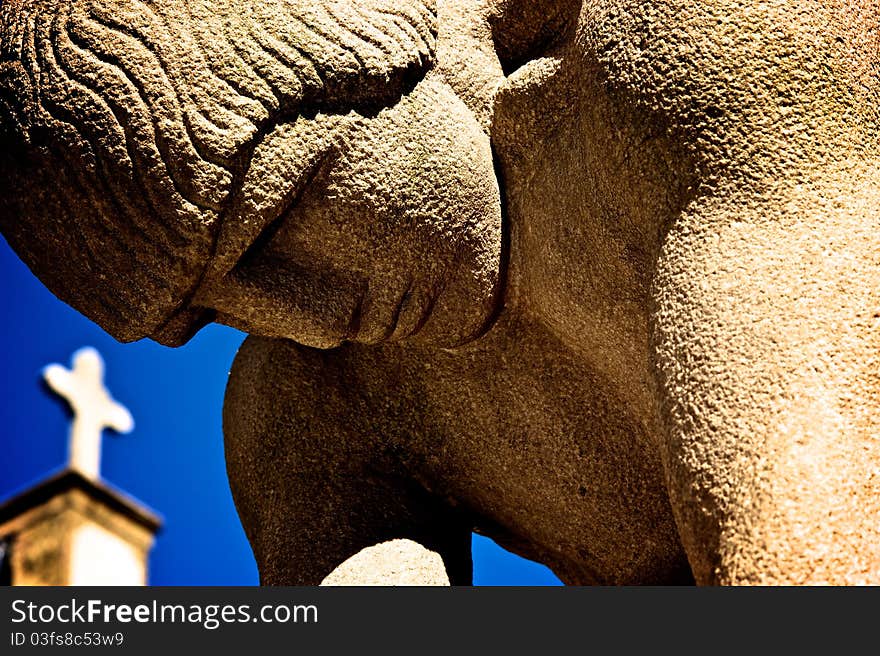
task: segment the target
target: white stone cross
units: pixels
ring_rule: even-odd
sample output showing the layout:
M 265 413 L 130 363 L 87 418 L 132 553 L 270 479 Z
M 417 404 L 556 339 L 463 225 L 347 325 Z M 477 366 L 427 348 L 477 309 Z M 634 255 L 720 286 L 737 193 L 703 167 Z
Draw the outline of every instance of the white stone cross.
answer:
M 99 353 L 94 348 L 86 347 L 74 352 L 71 371 L 59 364 L 50 364 L 43 369 L 43 377 L 51 389 L 68 402 L 73 413 L 69 442 L 69 466 L 90 479 L 98 479 L 100 475 L 101 437 L 104 428 L 110 428 L 120 433 L 129 433 L 135 425 L 132 416 L 125 407 L 113 399 L 104 385 L 104 363 Z

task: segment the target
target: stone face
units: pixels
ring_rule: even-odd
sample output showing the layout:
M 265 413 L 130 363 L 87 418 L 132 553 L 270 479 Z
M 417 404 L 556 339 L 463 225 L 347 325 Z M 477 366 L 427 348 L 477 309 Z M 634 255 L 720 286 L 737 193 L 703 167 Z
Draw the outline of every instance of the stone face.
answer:
M 318 583 L 359 550 L 400 537 L 414 540 L 442 557 L 452 584 L 470 582 L 469 532 L 475 527 L 517 552 L 548 564 L 569 583 L 880 583 L 880 411 L 878 100 L 880 8 L 870 0 L 666 2 L 543 0 L 463 0 L 456 2 L 259 2 L 246 17 L 232 2 L 103 3 L 18 0 L 0 7 L 0 230 L 52 291 L 124 340 L 150 335 L 168 345 L 182 342 L 206 321 L 219 320 L 251 332 L 231 371 L 224 416 L 229 480 L 264 583 Z

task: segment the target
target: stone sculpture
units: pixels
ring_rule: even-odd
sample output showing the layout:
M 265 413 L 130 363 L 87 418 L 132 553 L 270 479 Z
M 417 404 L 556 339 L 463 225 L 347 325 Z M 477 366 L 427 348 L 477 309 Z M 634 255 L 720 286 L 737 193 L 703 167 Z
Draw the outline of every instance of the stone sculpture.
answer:
M 470 532 L 475 527 L 510 549 L 548 564 L 568 583 L 880 583 L 880 230 L 877 225 L 880 10 L 874 0 L 657 0 L 438 0 L 252 0 L 4 0 L 0 14 L 0 231 L 53 292 L 124 341 L 148 336 L 170 346 L 182 343 L 209 320 L 249 331 L 231 372 L 224 415 L 229 480 L 264 583 L 316 584 L 358 550 L 395 538 L 411 539 L 442 555 L 451 583 L 470 582 Z

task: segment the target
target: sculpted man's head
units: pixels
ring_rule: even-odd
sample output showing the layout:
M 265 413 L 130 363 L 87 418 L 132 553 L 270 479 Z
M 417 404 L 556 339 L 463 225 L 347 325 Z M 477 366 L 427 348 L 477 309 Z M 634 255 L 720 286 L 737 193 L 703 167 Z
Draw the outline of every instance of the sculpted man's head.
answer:
M 327 470 L 291 477 L 290 470 L 354 457 L 353 443 L 393 459 L 389 469 L 435 501 L 481 513 L 521 545 L 531 524 L 538 526 L 532 556 L 561 561 L 574 580 L 655 580 L 634 564 L 657 546 L 654 574 L 667 577 L 683 546 L 697 581 L 867 581 L 878 573 L 877 416 L 877 199 L 880 195 L 880 7 L 875 0 L 327 0 L 0 0 L 0 231 L 49 289 L 123 341 L 147 336 L 175 346 L 211 320 L 253 332 L 231 377 L 226 435 L 234 473 L 245 524 L 274 544 L 292 524 L 260 486 L 288 486 L 290 504 L 315 497 L 292 489 L 298 480 L 328 480 Z M 298 347 L 408 339 L 446 348 L 480 337 L 469 349 L 385 347 L 313 351 Z M 333 386 L 360 366 L 374 389 L 352 401 Z M 288 553 L 280 547 L 277 581 L 290 582 Z M 599 572 L 595 546 L 624 569 Z M 405 468 L 437 468 L 437 485 Z M 279 460 L 281 436 L 289 438 L 290 460 Z M 663 539 L 634 538 L 638 525 Z M 309 532 L 290 537 L 315 547 Z M 551 505 L 559 518 L 541 525 Z
M 600 305 L 590 299 L 595 274 L 613 270 L 629 281 L 619 296 L 644 297 L 656 248 L 655 234 L 686 204 L 693 189 L 727 171 L 760 167 L 761 152 L 801 151 L 805 145 L 759 133 L 730 143 L 736 122 L 756 122 L 769 106 L 755 90 L 770 70 L 817 70 L 816 61 L 854 61 L 850 71 L 810 76 L 808 97 L 832 106 L 847 88 L 869 88 L 871 41 L 859 37 L 860 10 L 817 1 L 811 14 L 777 3 L 740 16 L 723 2 L 689 13 L 675 3 L 581 2 L 574 0 L 361 1 L 253 2 L 245 13 L 235 0 L 176 0 L 171 2 L 14 0 L 0 6 L 0 231 L 51 291 L 124 341 L 150 336 L 169 345 L 181 344 L 206 322 L 216 319 L 254 333 L 326 348 L 347 339 L 369 343 L 411 336 L 447 347 L 465 342 L 483 331 L 499 304 L 503 245 L 496 165 L 519 190 L 510 209 L 516 223 L 530 222 L 515 246 L 526 293 L 551 323 L 580 342 Z M 816 31 L 795 22 L 826 21 L 829 37 L 793 51 L 784 39 L 759 46 L 780 60 L 748 59 L 748 49 L 724 47 L 704 25 L 723 14 L 758 46 L 772 24 L 805 35 Z M 636 220 L 648 226 L 639 249 L 597 251 L 618 237 L 593 229 L 601 223 L 620 231 Z M 663 72 L 638 44 L 669 54 Z M 840 37 L 855 56 L 827 57 Z M 827 121 L 801 135 L 835 131 Z M 489 132 L 501 161 L 494 164 Z M 682 44 L 703 43 L 694 53 Z
M 468 340 L 482 331 L 497 302 L 501 253 L 500 202 L 488 137 L 471 112 L 435 71 L 437 20 L 434 2 L 374 0 L 366 2 L 254 2 L 245 13 L 234 0 L 148 3 L 117 1 L 16 0 L 0 6 L 0 169 L 5 188 L 0 200 L 0 229 L 11 245 L 53 292 L 124 341 L 148 336 L 170 345 L 182 343 L 207 321 L 216 320 L 262 335 L 283 337 L 324 348 L 348 340 L 370 342 L 413 336 L 449 347 Z

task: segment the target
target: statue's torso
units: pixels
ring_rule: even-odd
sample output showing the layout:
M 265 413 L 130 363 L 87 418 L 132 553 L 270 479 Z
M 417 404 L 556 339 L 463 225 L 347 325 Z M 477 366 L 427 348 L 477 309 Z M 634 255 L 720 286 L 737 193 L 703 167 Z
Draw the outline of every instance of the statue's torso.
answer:
M 669 582 L 687 571 L 666 494 L 662 464 L 653 432 L 658 430 L 614 392 L 618 388 L 533 320 L 503 314 L 490 332 L 469 346 L 453 351 L 397 344 L 369 347 L 350 344 L 331 351 L 316 351 L 278 340 L 250 339 L 238 359 L 270 364 L 257 369 L 236 365 L 236 369 L 260 372 L 263 391 L 277 389 L 272 401 L 254 413 L 275 412 L 283 421 L 271 422 L 274 431 L 290 430 L 291 435 L 243 435 L 235 427 L 251 424 L 240 421 L 226 423 L 227 449 L 253 448 L 252 457 L 277 457 L 277 449 L 334 450 L 345 451 L 347 458 L 364 458 L 379 475 L 408 480 L 469 517 L 475 527 L 520 554 L 551 564 L 562 577 L 571 582 Z M 290 393 L 290 385 L 311 387 L 316 396 L 341 405 L 325 408 L 323 425 L 303 427 L 282 418 L 309 414 L 308 401 Z M 234 370 L 230 388 L 248 384 Z M 295 485 L 297 478 L 294 472 L 281 484 Z M 320 456 L 329 463 L 337 454 Z

